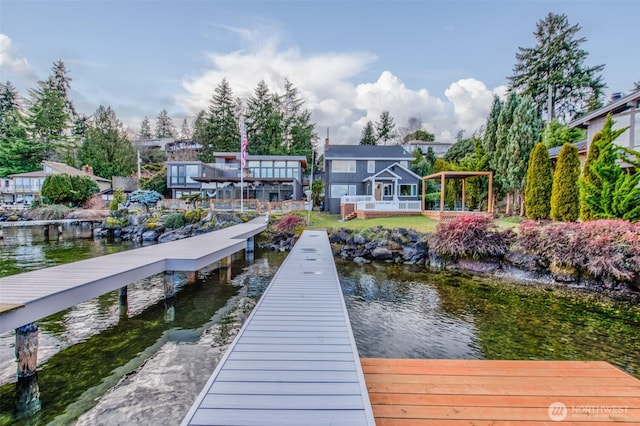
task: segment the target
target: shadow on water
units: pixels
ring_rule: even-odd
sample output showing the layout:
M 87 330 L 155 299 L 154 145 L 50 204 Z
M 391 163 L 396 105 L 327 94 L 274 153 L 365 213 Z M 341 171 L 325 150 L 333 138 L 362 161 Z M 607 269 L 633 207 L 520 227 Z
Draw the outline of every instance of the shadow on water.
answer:
M 543 288 L 535 285 L 526 285 L 469 275 L 452 273 L 432 273 L 396 265 L 372 265 L 356 266 L 350 262 L 337 261 L 337 267 L 360 356 L 365 357 L 448 359 L 526 359 L 549 360 L 605 360 L 640 379 L 640 309 L 625 303 L 612 301 L 568 290 Z
M 40 327 L 39 363 L 36 377 L 16 383 L 13 353 L 13 332 L 1 337 L 4 370 L 12 370 L 8 384 L 6 374 L 0 387 L 0 424 L 47 424 L 63 414 L 63 424 L 73 420 L 96 404 L 96 399 L 141 366 L 168 342 L 188 343 L 197 341 L 205 329 L 224 318 L 223 313 L 228 310 L 240 291 L 253 297 L 259 297 L 284 256 L 268 259 L 259 252 L 255 256 L 255 265 L 251 266 L 241 256 L 234 256 L 231 275 L 223 268 L 212 270 L 198 278 L 194 283 L 187 284 L 185 274 L 176 274 L 180 279 L 175 298 L 164 300 L 162 274 L 129 285 L 128 304 L 121 304 L 118 290 L 114 291 L 39 321 Z M 24 397 L 30 391 L 42 408 L 34 414 L 26 416 L 17 412 L 16 403 L 25 405 Z M 86 240 L 84 249 L 98 255 L 125 249 L 115 244 L 111 247 L 103 243 Z M 31 249 L 56 252 L 57 259 L 54 263 L 66 263 L 60 260 L 60 253 L 66 250 L 66 244 L 56 241 L 56 250 L 51 250 L 51 243 L 33 243 Z M 229 276 L 240 277 L 244 288 L 228 281 Z M 76 252 L 81 251 L 77 246 L 84 243 L 76 240 Z M 75 260 L 92 255 L 79 254 Z M 73 249 L 69 249 L 69 259 L 73 259 Z M 252 268 L 250 273 L 242 271 L 248 267 Z

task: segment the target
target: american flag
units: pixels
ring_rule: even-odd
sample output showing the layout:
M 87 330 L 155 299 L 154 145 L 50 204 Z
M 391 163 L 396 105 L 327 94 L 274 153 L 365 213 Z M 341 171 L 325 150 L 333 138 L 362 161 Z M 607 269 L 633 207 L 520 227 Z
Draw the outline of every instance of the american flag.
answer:
M 245 123 L 243 118 L 240 119 L 241 142 L 241 169 L 245 169 L 247 165 L 247 152 L 248 141 Z

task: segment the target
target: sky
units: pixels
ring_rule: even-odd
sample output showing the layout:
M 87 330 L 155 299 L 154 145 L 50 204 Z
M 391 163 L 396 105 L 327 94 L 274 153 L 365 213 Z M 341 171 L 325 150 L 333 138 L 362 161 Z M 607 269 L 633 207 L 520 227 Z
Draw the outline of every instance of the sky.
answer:
M 145 116 L 154 124 L 159 112 L 166 108 L 179 130 L 184 117 L 191 121 L 198 111 L 207 108 L 215 89 L 225 77 L 236 97 L 248 100 L 260 80 L 264 80 L 272 92 L 282 93 L 286 78 L 300 91 L 321 141 L 329 134 L 331 144 L 357 144 L 367 121 L 377 122 L 382 112 L 388 110 L 398 130 L 414 117 L 440 141 L 453 141 L 461 129 L 466 137 L 479 132 L 486 119 L 494 94 L 503 96 L 514 65 L 518 47 L 535 47 L 535 24 L 549 13 L 566 14 L 570 24 L 581 24 L 579 36 L 587 38 L 581 47 L 589 53 L 585 63 L 589 66 L 605 64 L 603 75 L 607 100 L 615 92 L 628 93 L 640 76 L 640 0 L 476 1 L 437 0 L 385 1 L 378 0 L 324 1 L 317 0 L 279 1 L 110 0 L 60 1 L 0 0 L 0 82 L 11 81 L 25 98 L 29 89 L 49 75 L 53 62 L 63 60 L 71 78 L 71 98 L 79 112 L 90 116 L 101 105 L 112 107 L 125 126 L 134 134 Z

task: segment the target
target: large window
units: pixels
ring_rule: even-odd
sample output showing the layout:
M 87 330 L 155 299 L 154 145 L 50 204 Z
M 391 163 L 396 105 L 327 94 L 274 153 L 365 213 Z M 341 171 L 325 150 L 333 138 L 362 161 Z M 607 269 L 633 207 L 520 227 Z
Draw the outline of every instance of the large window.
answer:
M 181 185 L 197 183 L 191 177 L 197 177 L 199 172 L 199 166 L 194 164 L 195 165 L 186 165 L 182 164 L 180 165 L 171 165 L 170 170 L 171 177 L 170 182 L 171 185 Z
M 332 173 L 356 173 L 356 160 L 332 160 Z
M 338 184 L 331 184 L 330 198 L 339 198 L 346 195 L 356 195 L 356 185 Z
M 399 189 L 401 197 L 402 196 L 416 196 L 417 194 L 417 185 L 415 184 L 400 184 Z
M 367 172 L 370 173 L 375 173 L 375 160 L 368 160 L 367 163 Z

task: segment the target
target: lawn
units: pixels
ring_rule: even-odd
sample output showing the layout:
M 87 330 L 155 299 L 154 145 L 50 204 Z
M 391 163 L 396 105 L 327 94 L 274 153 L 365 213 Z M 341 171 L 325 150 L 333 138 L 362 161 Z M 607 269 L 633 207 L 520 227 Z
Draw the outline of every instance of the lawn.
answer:
M 360 230 L 381 226 L 385 228 L 396 228 L 400 227 L 415 230 L 421 232 L 434 232 L 438 224 L 436 220 L 430 219 L 420 215 L 369 219 L 365 220 L 355 219 L 343 222 L 340 221 L 340 215 L 336 214 L 334 215 L 322 212 L 313 211 L 310 216 L 311 221 L 309 229 L 343 228 L 349 229 Z M 517 217 L 510 217 L 502 219 L 496 219 L 497 228 L 504 229 L 511 227 L 516 230 L 521 218 Z M 292 213 L 307 218 L 309 213 L 305 211 L 300 211 Z

